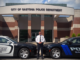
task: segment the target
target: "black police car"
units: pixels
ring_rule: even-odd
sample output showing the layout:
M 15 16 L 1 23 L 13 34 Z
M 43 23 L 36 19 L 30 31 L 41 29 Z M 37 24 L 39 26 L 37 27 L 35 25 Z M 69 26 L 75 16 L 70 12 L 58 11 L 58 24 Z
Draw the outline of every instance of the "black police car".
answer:
M 28 43 L 19 43 L 10 38 L 6 36 L 0 36 L 0 57 L 3 56 L 18 56 L 22 58 L 28 58 L 30 56 L 34 56 L 36 53 L 36 45 L 35 45 Z
M 53 43 L 47 44 L 44 45 L 44 49 L 43 50 L 45 55 L 51 56 L 53 58 L 68 57 L 80 57 L 80 37 L 75 37 L 67 39 L 66 40 L 62 42 L 57 44 Z

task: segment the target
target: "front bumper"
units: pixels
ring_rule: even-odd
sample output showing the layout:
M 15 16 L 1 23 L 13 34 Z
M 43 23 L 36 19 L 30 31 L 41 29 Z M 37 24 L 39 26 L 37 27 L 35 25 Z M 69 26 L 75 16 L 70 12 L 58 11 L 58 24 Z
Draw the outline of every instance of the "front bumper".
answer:
M 47 55 L 45 56 L 50 56 L 50 53 L 48 48 L 46 47 L 44 47 L 43 50 L 43 54 Z

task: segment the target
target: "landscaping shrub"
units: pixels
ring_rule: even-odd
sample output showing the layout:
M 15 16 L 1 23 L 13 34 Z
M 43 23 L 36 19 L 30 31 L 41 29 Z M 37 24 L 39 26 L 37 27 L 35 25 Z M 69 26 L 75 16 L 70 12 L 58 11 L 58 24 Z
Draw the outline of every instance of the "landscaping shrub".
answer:
M 73 32 L 72 37 L 76 37 L 75 32 L 74 34 Z
M 69 36 L 66 36 L 66 38 L 69 38 Z
M 80 36 L 80 34 L 79 32 L 77 36 Z

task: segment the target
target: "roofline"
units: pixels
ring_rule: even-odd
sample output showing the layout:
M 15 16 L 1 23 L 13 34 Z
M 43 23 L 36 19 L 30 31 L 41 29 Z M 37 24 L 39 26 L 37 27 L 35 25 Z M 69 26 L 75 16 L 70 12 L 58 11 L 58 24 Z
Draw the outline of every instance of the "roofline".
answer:
M 65 7 L 67 8 L 72 8 L 75 9 L 73 7 Z M 30 4 L 22 4 L 25 5 L 32 5 Z M 12 6 L 19 6 L 17 5 L 9 5 Z M 7 6 L 0 6 L 1 7 L 9 7 Z M 43 5 L 47 5 L 49 4 L 40 4 Z M 49 5 L 51 6 L 57 6 L 55 5 Z M 64 7 L 65 6 L 58 6 L 60 7 Z
M 20 3 L 24 5 L 29 4 L 44 4 L 42 3 Z M 47 5 L 45 4 L 50 5 L 48 4 L 52 5 L 54 4 L 50 3 L 48 3 L 50 4 L 46 3 L 43 5 Z M 7 4 L 11 4 L 11 3 L 5 3 Z M 12 3 L 12 5 L 13 4 L 15 3 Z M 57 3 L 56 5 L 58 5 Z M 66 3 L 65 5 L 67 5 Z M 19 4 L 19 3 L 18 2 L 18 4 Z M 63 3 L 62 2 L 62 4 L 63 4 Z
M 22 5 L 27 5 L 27 4 L 42 4 L 42 5 L 49 5 L 50 4 L 51 5 L 52 3 L 50 3 L 48 4 L 48 3 L 45 3 L 45 4 L 42 3 L 22 3 Z M 80 10 L 80 9 L 76 9 L 74 7 L 68 7 L 68 6 L 65 6 L 69 8 L 73 8 L 74 10 Z M 0 7 L 6 7 L 6 6 L 0 6 Z M 14 5 L 10 5 L 10 6 L 14 6 Z M 64 7 L 64 6 L 60 6 L 60 7 Z M 53 5 L 53 6 L 56 6 L 56 5 Z M 8 4 L 8 3 L 5 3 Z M 64 3 L 61 3 L 64 4 Z M 67 4 L 66 4 L 67 5 Z M 15 5 L 16 6 L 16 5 Z

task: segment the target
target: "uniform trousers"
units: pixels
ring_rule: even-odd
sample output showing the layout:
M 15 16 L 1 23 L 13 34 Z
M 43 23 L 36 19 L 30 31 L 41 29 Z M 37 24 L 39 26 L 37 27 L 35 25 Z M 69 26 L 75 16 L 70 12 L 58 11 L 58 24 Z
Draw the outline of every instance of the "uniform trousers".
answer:
M 39 57 L 39 52 L 41 48 L 41 57 L 43 57 L 43 43 L 39 44 L 38 42 L 37 45 L 38 49 L 38 53 L 37 57 Z

